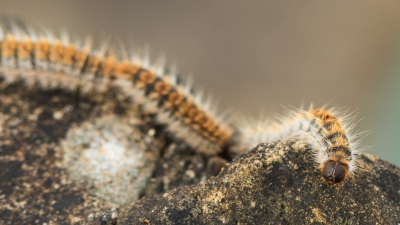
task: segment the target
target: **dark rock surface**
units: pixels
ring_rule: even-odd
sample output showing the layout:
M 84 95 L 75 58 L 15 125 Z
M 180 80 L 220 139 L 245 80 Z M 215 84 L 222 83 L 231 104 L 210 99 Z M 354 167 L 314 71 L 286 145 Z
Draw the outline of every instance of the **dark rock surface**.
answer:
M 261 144 L 254 149 L 234 159 L 232 163 L 227 165 L 219 175 L 197 185 L 177 188 L 168 193 L 155 197 L 146 197 L 132 204 L 130 208 L 119 216 L 118 224 L 396 224 L 400 223 L 400 169 L 376 157 L 366 154 L 361 154 L 359 162 L 359 170 L 355 176 L 338 185 L 330 185 L 325 183 L 314 163 L 309 150 L 299 142 L 272 142 L 267 144 Z
M 82 224 L 90 215 L 95 219 L 105 211 L 111 215 L 101 218 L 113 220 L 126 206 L 120 199 L 126 199 L 129 204 L 140 197 L 163 193 L 181 185 L 192 185 L 211 176 L 206 171 L 207 159 L 184 146 L 179 145 L 168 139 L 161 129 L 156 130 L 150 119 L 139 116 L 137 110 L 132 107 L 132 103 L 112 90 L 102 95 L 90 95 L 83 97 L 75 93 L 67 93 L 61 90 L 41 91 L 35 87 L 28 88 L 18 83 L 7 86 L 0 79 L 0 224 Z M 140 162 L 138 167 L 133 166 L 129 174 L 123 171 L 128 164 L 122 164 L 117 157 L 104 152 L 105 148 L 94 149 L 102 145 L 91 145 L 98 141 L 111 143 L 110 148 L 120 152 L 125 145 L 129 151 L 140 150 L 138 156 L 128 156 Z M 95 157 L 104 154 L 104 163 L 91 160 L 94 151 Z M 113 166 L 108 174 L 104 172 L 105 164 Z M 85 155 L 79 155 L 80 151 L 88 153 L 85 160 L 81 160 Z M 140 184 L 134 188 L 130 185 L 139 180 Z M 145 173 L 147 177 L 137 177 Z M 93 175 L 90 180 L 86 175 Z M 96 177 L 103 180 L 96 181 Z M 66 160 L 68 153 L 70 159 Z M 121 128 L 122 124 L 127 125 Z

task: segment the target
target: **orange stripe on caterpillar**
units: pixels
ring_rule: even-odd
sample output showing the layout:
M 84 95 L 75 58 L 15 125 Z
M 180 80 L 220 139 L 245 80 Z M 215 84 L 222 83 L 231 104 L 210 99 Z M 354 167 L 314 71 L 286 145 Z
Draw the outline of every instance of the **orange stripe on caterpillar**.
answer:
M 112 88 L 119 90 L 131 99 L 133 103 L 142 105 L 146 113 L 154 114 L 158 123 L 166 126 L 170 133 L 177 138 L 184 141 L 197 150 L 206 154 L 215 155 L 228 145 L 232 135 L 232 130 L 225 118 L 199 96 L 191 91 L 191 82 L 179 83 L 174 67 L 168 72 L 162 62 L 152 66 L 149 61 L 148 52 L 144 51 L 143 56 L 139 57 L 137 53 L 133 52 L 131 60 L 126 57 L 118 57 L 107 44 L 102 44 L 99 49 L 93 49 L 90 38 L 83 42 L 70 42 L 68 35 L 64 34 L 58 37 L 48 32 L 41 34 L 36 33 L 33 29 L 27 29 L 7 22 L 0 24 L 0 74 L 8 85 L 9 84 L 22 79 L 27 86 L 38 85 L 45 90 L 59 88 L 72 92 L 79 91 L 84 94 L 90 92 L 104 92 Z

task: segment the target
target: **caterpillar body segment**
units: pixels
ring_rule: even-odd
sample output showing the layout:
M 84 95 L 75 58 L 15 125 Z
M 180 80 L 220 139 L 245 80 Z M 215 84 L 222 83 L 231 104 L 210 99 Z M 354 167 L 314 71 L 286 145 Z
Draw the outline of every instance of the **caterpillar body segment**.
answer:
M 134 104 L 140 104 L 147 113 L 154 114 L 157 122 L 162 125 L 166 125 L 169 132 L 176 138 L 184 141 L 199 152 L 212 155 L 218 154 L 228 143 L 232 135 L 232 131 L 222 114 L 218 113 L 212 104 L 193 92 L 191 82 L 180 82 L 175 68 L 166 71 L 164 60 L 160 59 L 157 64 L 151 65 L 148 53 L 145 49 L 141 55 L 133 51 L 131 58 L 126 57 L 118 57 L 105 41 L 99 48 L 94 48 L 90 37 L 83 42 L 78 41 L 72 42 L 66 33 L 57 36 L 49 32 L 38 33 L 31 28 L 27 28 L 11 23 L 0 23 L 0 75 L 7 85 L 17 81 L 22 81 L 27 86 L 38 85 L 45 90 L 59 88 L 72 92 L 78 91 L 84 94 L 89 92 L 100 93 L 115 88 L 133 100 Z

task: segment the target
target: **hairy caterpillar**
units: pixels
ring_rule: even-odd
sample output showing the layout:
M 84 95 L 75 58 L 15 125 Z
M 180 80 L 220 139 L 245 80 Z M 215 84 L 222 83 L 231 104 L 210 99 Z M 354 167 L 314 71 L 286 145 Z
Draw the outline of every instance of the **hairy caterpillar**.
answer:
M 32 28 L 7 22 L 0 23 L 0 75 L 6 84 L 10 84 L 19 80 L 24 82 L 27 86 L 39 85 L 44 90 L 59 88 L 72 92 L 91 93 L 105 92 L 111 88 L 116 88 L 133 100 L 133 103 L 142 105 L 145 111 L 154 115 L 158 123 L 166 126 L 170 133 L 182 140 L 198 151 L 210 155 L 215 155 L 226 149 L 232 152 L 237 148 L 241 152 L 253 148 L 256 144 L 263 142 L 293 138 L 301 139 L 310 144 L 315 151 L 315 160 L 318 164 L 322 175 L 329 184 L 340 183 L 353 174 L 356 169 L 357 148 L 360 139 L 351 133 L 353 126 L 348 118 L 339 116 L 335 110 L 313 109 L 306 111 L 294 111 L 279 123 L 269 125 L 264 122 L 255 124 L 243 123 L 238 123 L 232 128 L 224 114 L 218 113 L 210 98 L 204 99 L 203 94 L 192 92 L 192 83 L 190 79 L 180 83 L 175 67 L 167 70 L 165 66 L 165 61 L 162 57 L 155 63 L 151 64 L 148 50 L 144 50 L 140 55 L 137 51 L 132 51 L 130 57 L 123 48 L 119 53 L 104 43 L 97 49 L 92 47 L 92 41 L 87 38 L 84 42 L 78 41 L 71 41 L 69 36 L 65 33 L 58 36 L 46 31 L 40 34 Z
M 238 128 L 240 133 L 237 142 L 241 144 L 241 149 L 247 149 L 250 147 L 254 147 L 257 143 L 275 140 L 286 140 L 292 138 L 303 140 L 310 145 L 314 151 L 314 157 L 325 180 L 330 184 L 339 183 L 343 181 L 353 174 L 357 168 L 356 162 L 358 149 L 361 139 L 357 137 L 361 134 L 353 134 L 352 131 L 354 127 L 354 118 L 351 114 L 347 116 L 339 116 L 341 113 L 334 109 L 327 110 L 323 108 L 315 109 L 311 106 L 308 111 L 302 110 L 293 110 L 278 123 L 273 123 L 266 126 L 265 122 L 251 123 L 246 122 L 241 124 Z
M 227 144 L 231 137 L 232 131 L 223 115 L 218 113 L 210 98 L 204 100 L 202 94 L 195 94 L 192 90 L 192 83 L 190 79 L 186 82 L 180 82 L 175 68 L 165 69 L 165 61 L 162 57 L 153 66 L 150 62 L 149 52 L 145 49 L 141 56 L 134 50 L 130 57 L 126 55 L 118 57 L 113 50 L 107 47 L 107 43 L 102 44 L 99 49 L 92 48 L 92 40 L 87 39 L 83 43 L 79 41 L 72 42 L 66 33 L 58 37 L 47 31 L 43 33 L 38 33 L 32 28 L 7 21 L 3 21 L 0 26 L 0 73 L 7 85 L 21 79 L 28 86 L 37 84 L 45 90 L 59 88 L 72 92 L 105 92 L 111 88 L 119 90 L 136 103 L 142 105 L 146 112 L 154 114 L 158 123 L 168 125 L 167 129 L 176 137 L 183 140 L 197 150 L 206 154 L 214 155 L 221 151 Z

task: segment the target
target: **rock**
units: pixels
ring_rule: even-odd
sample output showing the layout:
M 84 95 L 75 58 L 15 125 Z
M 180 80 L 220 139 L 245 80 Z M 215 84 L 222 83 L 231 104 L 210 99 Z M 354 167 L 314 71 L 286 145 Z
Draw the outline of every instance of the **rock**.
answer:
M 142 127 L 132 125 L 129 130 L 124 127 L 118 129 L 111 126 L 113 125 L 121 127 L 121 123 L 127 124 L 134 113 L 125 106 L 123 101 L 115 101 L 116 95 L 106 96 L 93 96 L 85 98 L 59 91 L 42 92 L 35 88 L 27 88 L 19 84 L 0 88 L 0 207 L 0 224 L 59 224 L 63 223 L 76 224 L 83 222 L 86 218 L 89 212 L 105 208 L 118 207 L 124 203 L 123 199 L 138 200 L 140 188 L 144 188 L 155 167 L 154 156 L 163 144 L 161 140 L 140 131 Z M 111 151 L 115 152 L 116 148 L 119 152 L 119 161 L 101 159 L 109 157 Z M 93 147 L 100 150 L 96 153 L 97 159 L 89 154 Z M 122 163 L 121 159 L 126 158 L 138 163 Z M 98 181 L 94 179 L 100 172 L 102 180 Z M 132 182 L 128 185 L 124 185 L 128 181 Z M 114 138 L 118 134 L 121 138 Z M 94 126 L 89 126 L 92 121 Z M 109 168 L 111 163 L 113 170 Z M 143 165 L 143 161 L 148 164 Z
M 274 142 L 259 145 L 254 149 L 235 158 L 232 163 L 224 167 L 220 174 L 194 186 L 180 187 L 162 195 L 154 197 L 146 197 L 132 204 L 129 209 L 120 214 L 118 224 L 396 224 L 400 223 L 400 172 L 399 168 L 374 156 L 361 153 L 359 161 L 359 169 L 354 176 L 337 185 L 330 185 L 325 182 L 313 160 L 309 148 L 300 142 L 288 142 Z
M 0 224 L 80 224 L 89 219 L 97 219 L 115 221 L 116 215 L 132 202 L 142 197 L 162 193 L 184 184 L 193 185 L 212 176 L 206 172 L 206 159 L 192 150 L 167 139 L 165 132 L 153 125 L 151 120 L 140 115 L 132 102 L 112 90 L 104 94 L 96 94 L 85 96 L 60 90 L 42 91 L 37 87 L 28 88 L 20 83 L 6 86 L 0 79 Z M 109 216 L 101 217 L 104 213 L 109 213 Z

